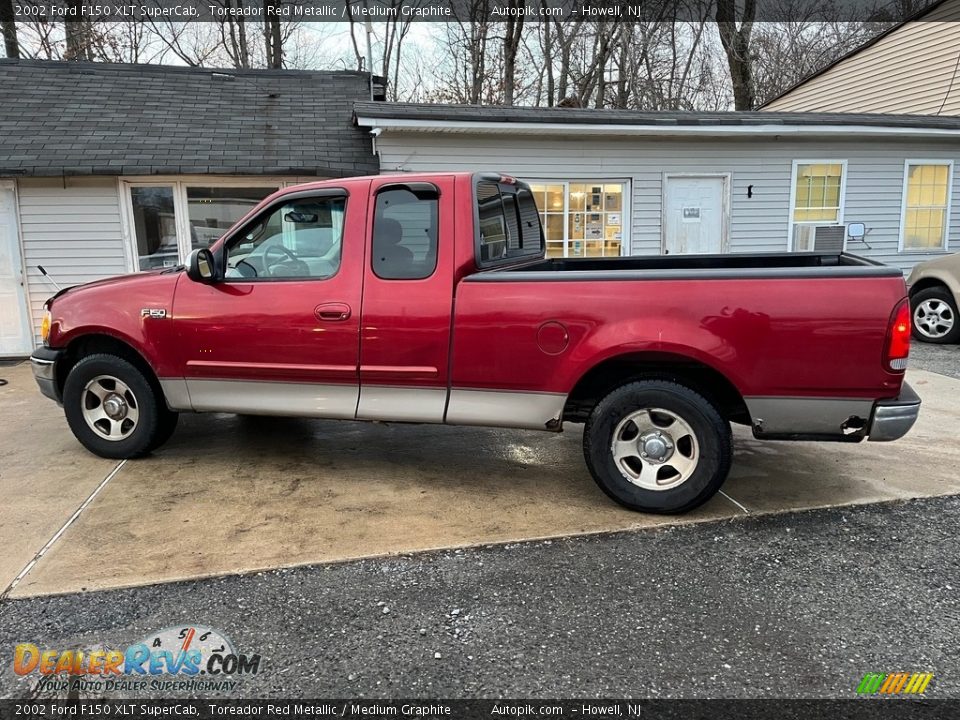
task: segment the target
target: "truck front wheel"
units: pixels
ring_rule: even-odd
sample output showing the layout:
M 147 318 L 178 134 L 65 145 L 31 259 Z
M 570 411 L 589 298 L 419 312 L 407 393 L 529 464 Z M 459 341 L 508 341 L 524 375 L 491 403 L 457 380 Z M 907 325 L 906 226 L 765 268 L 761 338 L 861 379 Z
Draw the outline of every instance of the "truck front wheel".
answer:
M 584 453 L 589 470 L 600 488 L 615 501 L 634 510 L 655 513 L 682 513 L 702 505 L 717 492 L 726 478 L 732 462 L 732 439 L 730 426 L 709 401 L 688 387 L 666 380 L 649 380 L 629 383 L 616 389 L 597 404 L 587 421 L 584 432 Z
M 127 360 L 108 354 L 95 354 L 83 358 L 70 370 L 64 386 L 63 402 L 66 419 L 73 433 L 85 448 L 102 457 L 115 459 L 134 458 L 148 453 L 169 437 L 175 426 L 175 419 L 142 372 Z

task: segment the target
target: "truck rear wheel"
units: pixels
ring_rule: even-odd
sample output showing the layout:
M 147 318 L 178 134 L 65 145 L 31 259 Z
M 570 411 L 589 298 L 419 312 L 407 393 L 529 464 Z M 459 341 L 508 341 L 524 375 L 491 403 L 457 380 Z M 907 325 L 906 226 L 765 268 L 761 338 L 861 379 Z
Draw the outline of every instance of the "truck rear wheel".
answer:
M 654 513 L 681 513 L 694 509 L 708 500 L 718 491 L 726 478 L 732 462 L 732 439 L 730 426 L 709 401 L 688 387 L 666 380 L 650 380 L 629 383 L 614 390 L 595 407 L 587 421 L 584 432 L 584 456 L 593 478 L 605 493 L 620 504 L 635 510 Z
M 176 414 L 169 411 L 148 380 L 140 370 L 128 361 L 116 356 L 107 354 L 93 354 L 82 359 L 70 370 L 64 386 L 63 402 L 66 419 L 73 433 L 85 448 L 102 457 L 116 459 L 134 458 L 148 453 L 168 438 L 176 424 Z

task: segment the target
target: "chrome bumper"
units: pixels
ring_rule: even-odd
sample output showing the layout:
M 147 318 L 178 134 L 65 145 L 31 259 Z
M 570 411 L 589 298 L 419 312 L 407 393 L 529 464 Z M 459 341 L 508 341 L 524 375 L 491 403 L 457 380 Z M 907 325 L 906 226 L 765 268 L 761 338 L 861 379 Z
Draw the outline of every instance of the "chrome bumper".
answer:
M 879 401 L 875 404 L 868 431 L 868 441 L 892 441 L 901 438 L 911 429 L 918 417 L 922 401 L 909 384 L 903 383 L 900 394 L 897 398 Z
M 50 348 L 42 347 L 36 349 L 30 358 L 32 371 L 35 379 L 42 394 L 58 403 L 62 403 L 62 398 L 57 385 L 56 376 L 56 363 L 63 354 L 63 350 L 55 350 Z

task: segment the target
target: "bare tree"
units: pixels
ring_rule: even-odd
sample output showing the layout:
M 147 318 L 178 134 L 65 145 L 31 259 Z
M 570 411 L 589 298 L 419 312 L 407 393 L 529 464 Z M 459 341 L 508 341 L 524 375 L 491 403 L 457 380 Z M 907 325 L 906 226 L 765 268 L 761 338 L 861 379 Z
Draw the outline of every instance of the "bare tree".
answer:
M 865 42 L 878 31 L 874 23 L 854 22 L 822 22 L 790 21 L 773 23 L 759 23 L 755 26 L 753 39 L 754 53 L 754 92 L 757 103 L 762 104 Z
M 20 49 L 15 19 L 13 1 L 11 0 L 0 0 L 0 29 L 2 29 L 6 57 L 11 58 L 20 58 Z
M 410 15 L 403 16 L 399 13 L 389 15 L 387 20 L 383 23 L 384 33 L 381 48 L 380 74 L 387 82 L 387 98 L 396 102 L 400 96 L 400 79 L 403 63 L 403 46 L 413 22 Z M 408 7 L 420 7 L 421 3 L 418 1 L 411 4 L 406 0 L 390 0 L 388 6 L 399 10 L 402 4 Z M 374 66 L 371 60 L 370 68 L 372 72 Z
M 736 17 L 737 0 L 716 0 L 716 13 L 717 27 L 722 45 L 727 57 L 736 110 L 750 110 L 754 107 L 753 62 L 751 55 L 750 39 L 756 12 L 756 0 L 744 0 L 742 18 L 738 25 Z

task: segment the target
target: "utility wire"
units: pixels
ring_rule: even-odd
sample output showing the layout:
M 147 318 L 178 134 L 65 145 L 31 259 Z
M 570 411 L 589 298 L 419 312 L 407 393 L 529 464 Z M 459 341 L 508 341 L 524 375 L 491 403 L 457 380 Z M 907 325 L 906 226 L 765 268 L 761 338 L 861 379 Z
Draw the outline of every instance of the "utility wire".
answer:
M 948 87 L 942 103 L 936 114 L 939 116 L 944 108 L 951 93 L 959 71 L 960 71 L 960 52 L 958 52 L 957 61 Z

